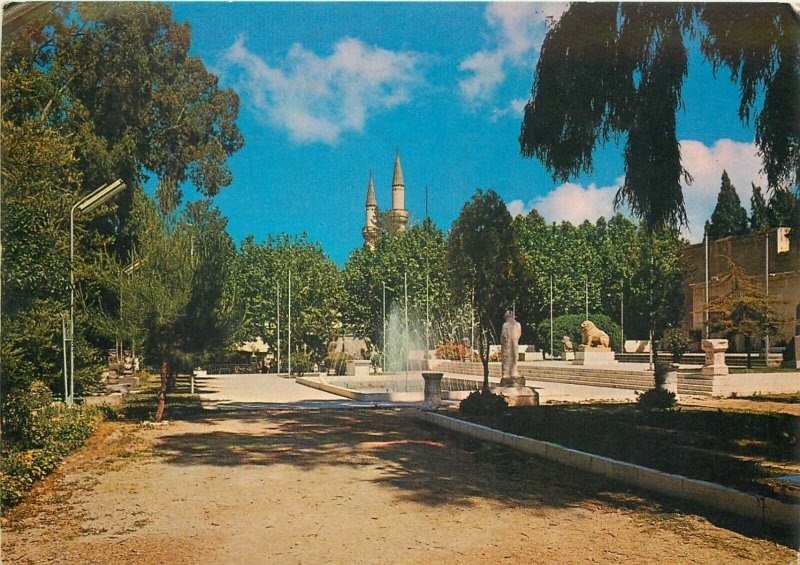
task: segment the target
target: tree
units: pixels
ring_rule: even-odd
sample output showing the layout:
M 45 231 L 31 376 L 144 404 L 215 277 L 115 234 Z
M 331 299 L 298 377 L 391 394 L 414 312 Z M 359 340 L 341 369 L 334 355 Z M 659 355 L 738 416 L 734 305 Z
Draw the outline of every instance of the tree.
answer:
M 186 230 L 180 229 L 173 216 L 161 216 L 157 210 L 155 202 L 141 192 L 134 195 L 134 212 L 140 219 L 143 228 L 139 234 L 137 253 L 131 257 L 131 263 L 138 265 L 129 278 L 123 279 L 128 306 L 125 311 L 132 326 L 136 328 L 135 334 L 141 339 L 145 355 L 157 360 L 160 368 L 160 383 L 155 421 L 160 421 L 165 409 L 169 375 L 176 358 L 180 341 L 180 324 L 186 315 L 187 307 L 192 297 L 193 270 L 189 251 L 191 243 Z
M 777 332 L 782 321 L 775 311 L 776 299 L 766 294 L 748 273 L 732 261 L 728 260 L 729 273 L 720 277 L 720 282 L 728 287 L 728 291 L 710 302 L 707 307 L 709 314 L 709 326 L 711 331 L 720 333 L 732 340 L 737 334 L 744 337 L 747 356 L 747 368 L 752 368 L 751 359 L 752 343 L 754 339 Z
M 770 197 L 768 212 L 769 223 L 771 227 L 792 227 L 798 225 L 795 223 L 796 209 L 799 205 L 800 198 L 787 191 L 774 191 Z
M 454 335 L 443 335 L 446 330 L 461 329 L 458 308 L 467 302 L 462 297 L 458 300 L 453 297 L 449 287 L 449 279 L 445 258 L 446 247 L 444 234 L 429 218 L 421 224 L 413 225 L 403 234 L 392 235 L 382 230 L 374 251 L 364 248 L 353 250 L 342 272 L 345 290 L 345 306 L 343 310 L 343 321 L 347 330 L 383 346 L 383 289 L 386 284 L 387 317 L 393 308 L 402 308 L 404 300 L 404 285 L 407 280 L 410 318 L 419 322 L 425 320 L 427 307 L 434 339 L 455 341 Z
M 712 214 L 708 230 L 708 236 L 712 239 L 720 239 L 726 237 L 743 235 L 747 233 L 747 211 L 742 207 L 734 186 L 731 183 L 727 172 L 723 170 L 721 188 L 717 200 L 716 206 Z
M 751 209 L 750 222 L 750 230 L 754 232 L 760 232 L 767 228 L 769 224 L 769 211 L 760 187 L 752 183 Z
M 755 120 L 756 144 L 761 155 L 770 189 L 786 189 L 796 185 L 800 163 L 800 131 L 798 127 L 798 42 L 800 29 L 790 6 L 777 4 L 741 5 L 637 3 L 601 4 L 573 3 L 546 35 L 536 68 L 530 101 L 526 106 L 519 139 L 522 156 L 539 158 L 556 179 L 568 180 L 571 176 L 592 170 L 595 146 L 624 137 L 625 181 L 617 195 L 617 204 L 625 202 L 647 230 L 687 223 L 681 181 L 692 181 L 682 164 L 676 130 L 676 112 L 682 105 L 682 83 L 688 71 L 687 38 L 699 35 L 702 53 L 715 69 L 727 67 L 740 90 L 739 118 L 746 123 Z
M 480 328 L 479 335 L 479 351 L 484 370 L 483 391 L 489 393 L 489 334 L 496 341 L 505 310 L 510 308 L 516 296 L 516 291 L 524 277 L 522 257 L 512 227 L 512 218 L 501 198 L 491 189 L 485 192 L 478 189 L 471 199 L 465 204 L 451 229 L 447 245 L 447 264 L 450 272 L 452 288 L 456 295 L 472 297 Z

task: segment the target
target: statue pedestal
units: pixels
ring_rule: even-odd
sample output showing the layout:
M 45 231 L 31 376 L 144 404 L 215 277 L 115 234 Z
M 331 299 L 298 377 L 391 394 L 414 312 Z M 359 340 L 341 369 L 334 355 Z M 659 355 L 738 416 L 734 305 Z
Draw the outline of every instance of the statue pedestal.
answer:
M 442 404 L 442 393 L 441 384 L 443 373 L 423 372 L 422 375 L 424 379 L 424 395 L 423 410 L 435 410 Z
M 591 366 L 605 366 L 618 364 L 615 358 L 615 353 L 612 351 L 594 351 L 588 348 L 587 350 L 575 352 L 572 364 L 574 365 Z
M 491 389 L 493 393 L 501 395 L 504 397 L 509 407 L 534 406 L 539 406 L 539 394 L 532 388 L 524 386 L 502 386 Z
M 700 342 L 705 353 L 705 363 L 701 371 L 702 376 L 721 376 L 728 375 L 729 371 L 725 361 L 725 353 L 728 348 L 728 339 L 705 339 Z
M 346 373 L 348 376 L 352 376 L 364 378 L 368 378 L 370 374 L 371 361 L 367 360 L 351 360 L 346 362 Z
M 565 361 L 570 361 L 574 360 L 574 352 L 572 351 L 562 351 L 561 355 L 561 359 Z

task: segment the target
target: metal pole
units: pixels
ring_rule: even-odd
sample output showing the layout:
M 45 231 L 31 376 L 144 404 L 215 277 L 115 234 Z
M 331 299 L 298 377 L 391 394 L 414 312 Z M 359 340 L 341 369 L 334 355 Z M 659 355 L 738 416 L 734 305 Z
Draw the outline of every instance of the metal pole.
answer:
M 588 311 L 588 306 L 589 302 L 588 293 L 588 275 L 585 280 L 585 320 L 589 320 Z
M 67 356 L 66 343 L 67 339 L 66 332 L 66 322 L 64 316 L 62 312 L 61 318 L 62 326 L 62 336 L 63 358 L 63 366 L 64 388 L 64 397 L 65 403 L 68 402 L 68 391 Z
M 292 319 L 291 314 L 292 311 L 291 306 L 291 284 L 292 280 L 291 273 L 291 269 L 290 267 L 288 278 L 288 339 L 287 362 L 288 374 L 291 378 L 291 339 L 292 335 L 291 330 L 291 323 Z
M 709 313 L 708 309 L 709 299 L 709 263 L 708 259 L 709 255 L 708 242 L 708 234 L 706 229 L 704 236 L 705 269 L 705 285 L 704 292 L 705 292 L 704 333 L 707 340 L 709 337 Z
M 74 265 L 74 212 L 78 205 L 77 203 L 71 208 L 70 215 L 70 325 L 69 330 L 70 352 L 70 374 L 69 378 L 70 382 L 70 392 L 67 401 L 67 406 L 72 406 L 74 402 L 74 329 L 75 303 L 75 288 Z
M 408 306 L 408 295 L 407 272 L 404 272 L 404 285 L 405 317 L 405 354 L 404 352 L 405 360 L 406 386 L 406 392 L 408 392 L 408 379 L 409 371 L 408 367 L 409 347 Z
M 281 353 L 280 340 L 280 284 L 278 279 L 276 282 L 276 294 L 277 298 L 276 303 L 277 333 L 277 349 L 276 370 L 276 374 L 279 375 L 280 373 L 280 357 Z
M 430 328 L 429 313 L 429 272 L 426 275 L 426 350 L 425 354 L 426 358 L 430 349 L 429 330 Z M 426 193 L 427 195 L 427 188 Z
M 620 353 L 624 353 L 624 336 L 625 338 L 624 329 L 624 280 L 621 285 L 621 310 L 620 314 L 621 318 L 621 334 Z
M 551 274 L 550 279 L 550 351 L 551 359 L 554 359 L 554 337 L 553 308 L 553 277 Z
M 765 232 L 765 296 L 769 297 L 769 232 Z M 765 346 L 765 366 L 769 367 L 769 335 L 768 330 L 764 338 Z
M 386 284 L 384 280 L 383 285 L 382 314 L 383 330 L 383 344 L 382 369 L 384 373 L 386 370 L 387 345 L 386 342 Z

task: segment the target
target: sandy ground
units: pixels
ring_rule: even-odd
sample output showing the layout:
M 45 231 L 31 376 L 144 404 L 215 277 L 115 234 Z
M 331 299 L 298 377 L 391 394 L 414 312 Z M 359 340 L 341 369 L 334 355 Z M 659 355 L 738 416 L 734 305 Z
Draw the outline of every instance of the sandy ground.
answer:
M 499 563 L 796 563 L 799 557 L 780 538 L 706 511 L 674 506 L 588 474 L 458 436 L 417 421 L 410 410 L 350 408 L 338 401 L 307 397 L 319 393 L 288 381 L 263 381 L 272 388 L 276 408 L 232 409 L 241 380 L 215 384 L 222 407 L 191 420 L 151 426 L 119 422 L 106 423 L 88 446 L 67 459 L 54 474 L 36 487 L 29 498 L 2 520 L 2 563 Z

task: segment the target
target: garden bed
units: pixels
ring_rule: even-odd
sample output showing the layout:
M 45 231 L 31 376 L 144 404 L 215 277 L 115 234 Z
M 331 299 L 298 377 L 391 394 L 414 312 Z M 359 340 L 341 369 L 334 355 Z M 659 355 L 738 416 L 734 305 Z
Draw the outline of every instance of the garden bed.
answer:
M 780 476 L 800 474 L 800 458 L 798 452 L 797 437 L 800 421 L 797 416 L 721 410 L 696 407 L 682 407 L 677 410 L 644 412 L 631 404 L 576 405 L 571 404 L 515 409 L 499 416 L 485 417 L 458 417 L 503 431 L 553 443 L 670 473 L 720 484 L 751 493 L 780 498 L 785 496 L 774 482 Z

